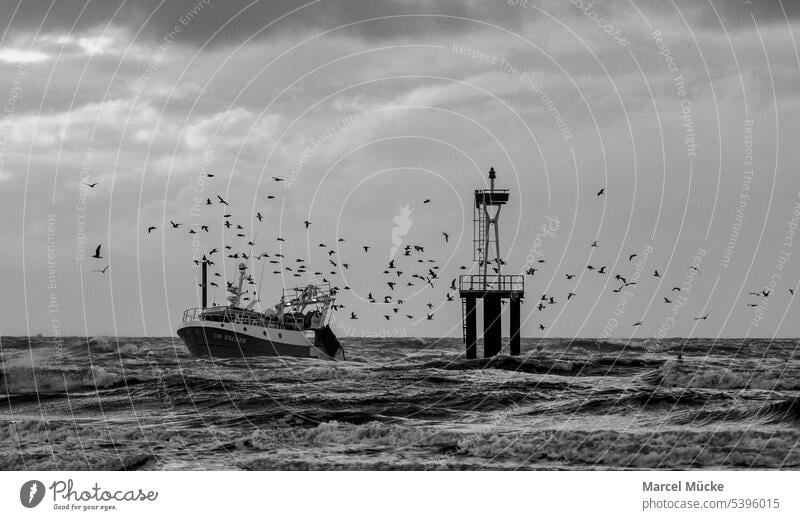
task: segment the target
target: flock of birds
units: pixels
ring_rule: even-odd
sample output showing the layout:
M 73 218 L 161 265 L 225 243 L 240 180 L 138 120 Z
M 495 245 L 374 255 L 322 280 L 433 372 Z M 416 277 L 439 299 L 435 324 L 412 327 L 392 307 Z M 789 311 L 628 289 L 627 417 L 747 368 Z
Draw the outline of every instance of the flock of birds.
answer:
M 193 260 L 196 265 L 205 262 L 210 266 L 215 265 L 214 255 L 224 254 L 229 259 L 262 261 L 271 266 L 273 275 L 290 275 L 296 278 L 319 276 L 322 282 L 331 284 L 331 293 L 336 294 L 342 290 L 353 291 L 344 283 L 340 286 L 328 279 L 344 275 L 351 265 L 340 260 L 337 251 L 321 241 L 317 247 L 327 253 L 327 262 L 324 269 L 319 267 L 312 269 L 311 262 L 301 258 L 289 259 L 283 254 L 286 238 L 276 237 L 276 249 L 253 253 L 255 241 L 250 239 L 245 227 L 232 221 L 233 215 L 227 211 L 223 215 L 223 225 L 226 231 L 234 234 L 240 242 L 237 246 L 225 245 L 223 254 L 216 247 L 207 251 L 200 260 Z M 365 300 L 371 304 L 384 304 L 389 311 L 382 316 L 388 321 L 398 318 L 414 320 L 420 311 L 408 310 L 407 298 L 402 297 L 401 288 L 422 287 L 435 289 L 440 279 L 441 269 L 434 258 L 427 258 L 425 254 L 426 246 L 417 244 L 406 244 L 397 258 L 391 259 L 382 273 L 385 290 L 377 298 L 378 289 L 370 290 Z M 188 226 L 170 219 L 169 229 L 177 230 L 188 227 L 188 234 L 209 233 L 210 225 Z M 614 279 L 619 285 L 610 292 L 620 293 L 627 287 L 637 285 L 637 281 L 630 281 L 620 273 L 614 273 Z M 536 306 L 537 311 L 544 311 L 547 307 L 559 304 L 554 295 L 542 294 Z M 452 278 L 441 304 L 454 301 L 457 291 L 457 278 Z M 434 320 L 435 304 L 428 300 L 422 313 L 425 320 Z M 206 206 L 230 206 L 221 195 L 215 195 L 216 199 L 207 198 Z M 598 266 L 589 264 L 584 268 L 598 275 L 609 275 L 606 265 Z M 674 286 L 667 296 L 663 296 L 663 304 L 673 304 L 674 294 L 683 292 L 681 286 Z M 747 293 L 760 298 L 768 298 L 771 294 L 770 290 L 765 289 Z M 693 317 L 693 321 L 706 321 L 712 312 L 707 310 L 703 315 Z M 498 259 L 490 262 L 495 273 L 499 271 L 499 266 L 506 263 Z M 102 244 L 99 244 L 91 258 L 102 259 Z M 365 255 L 369 255 L 372 246 L 363 243 L 359 248 Z M 524 273 L 532 278 L 539 269 L 530 266 Z M 159 228 L 154 225 L 148 225 L 145 232 L 149 235 Z M 110 264 L 93 271 L 104 274 L 109 270 Z M 650 274 L 654 279 L 663 277 L 657 268 Z M 567 302 L 578 295 L 570 290 L 566 295 Z M 246 280 L 248 285 L 258 285 L 250 274 Z M 306 219 L 303 223 L 306 231 L 310 231 L 312 223 Z M 575 279 L 576 273 L 563 273 L 567 280 Z M 358 313 L 350 310 L 349 319 L 358 320 Z M 259 222 L 263 222 L 264 216 L 259 210 L 255 216 Z M 449 233 L 443 231 L 444 244 L 449 244 Z M 345 304 L 337 304 L 331 307 L 335 310 L 346 308 Z M 632 323 L 633 328 L 642 326 L 644 322 L 640 320 Z M 627 262 L 631 262 L 639 255 L 630 253 Z M 605 195 L 605 187 L 596 192 L 598 197 Z M 212 277 L 225 278 L 221 272 L 214 272 Z M 699 272 L 699 266 L 692 265 L 687 268 Z M 747 307 L 758 307 L 760 303 L 747 303 Z M 347 240 L 338 236 L 337 246 Z M 212 280 L 208 285 L 219 288 L 218 283 Z M 271 177 L 274 182 L 283 182 L 280 177 Z M 596 240 L 589 245 L 593 248 L 599 248 Z M 538 327 L 542 332 L 547 328 L 540 322 Z M 258 291 L 252 290 L 253 298 L 258 298 Z M 461 265 L 459 271 L 467 271 L 468 267 Z M 92 189 L 99 183 L 85 184 Z M 275 195 L 266 195 L 267 200 L 275 199 Z M 424 199 L 422 204 L 429 204 L 432 199 Z M 243 297 L 244 302 L 252 299 L 249 295 Z M 544 258 L 538 258 L 537 263 L 545 263 Z M 225 281 L 228 288 L 235 282 Z M 790 295 L 794 295 L 794 290 L 789 288 Z M 209 178 L 215 175 L 206 173 Z
M 237 261 L 261 261 L 263 267 L 271 266 L 273 275 L 291 276 L 295 278 L 314 277 L 318 281 L 331 284 L 331 293 L 336 294 L 342 291 L 353 291 L 347 284 L 337 285 L 338 276 L 342 276 L 351 268 L 348 262 L 340 260 L 337 250 L 322 241 L 316 247 L 326 253 L 327 262 L 322 269 L 319 265 L 312 267 L 312 261 L 301 258 L 294 258 L 286 255 L 287 241 L 284 237 L 276 236 L 274 247 L 254 254 L 255 240 L 250 238 L 247 228 L 233 220 L 233 215 L 227 209 L 230 205 L 221 195 L 214 195 L 215 199 L 207 198 L 205 205 L 227 207 L 223 216 L 222 226 L 235 237 L 232 243 L 224 246 L 224 253 L 216 248 L 210 249 L 200 259 L 192 260 L 196 266 L 205 261 L 209 267 L 216 265 L 217 255 Z M 390 311 L 383 316 L 387 320 L 403 318 L 413 321 L 419 313 L 408 309 L 408 301 L 401 296 L 401 288 L 428 286 L 435 288 L 438 283 L 441 268 L 436 260 L 425 256 L 426 245 L 406 244 L 396 259 L 391 259 L 383 273 L 386 292 L 376 298 L 377 290 L 370 291 L 364 300 L 372 304 L 385 304 Z M 168 230 L 188 229 L 187 234 L 210 233 L 211 225 L 190 226 L 170 219 Z M 420 320 L 434 320 L 435 303 L 428 300 Z M 220 284 L 215 279 L 225 279 L 224 273 L 214 272 L 208 286 L 220 288 Z M 258 298 L 258 288 L 244 294 L 241 301 L 251 301 Z M 370 244 L 362 244 L 357 249 L 365 255 L 376 254 Z M 251 274 L 244 280 L 247 285 L 259 287 Z M 155 225 L 147 225 L 145 234 L 150 235 L 160 228 Z M 102 243 L 91 258 L 102 259 Z M 311 231 L 312 221 L 304 220 L 303 225 L 306 231 Z M 445 302 L 454 301 L 454 296 L 448 291 L 444 298 Z M 259 211 L 254 215 L 258 221 L 263 223 L 264 215 Z M 345 309 L 345 304 L 334 304 L 332 310 Z M 358 314 L 353 310 L 349 316 L 351 320 L 358 320 Z M 449 233 L 441 232 L 445 243 L 449 243 Z M 457 290 L 455 277 L 449 286 L 452 291 Z M 337 247 L 347 240 L 342 237 L 337 237 Z M 109 266 L 94 271 L 105 274 Z M 232 287 L 235 281 L 227 280 L 226 287 Z M 279 182 L 285 180 L 278 177 L 272 177 L 272 181 Z M 423 199 L 422 204 L 430 204 L 432 199 Z M 275 199 L 275 195 L 266 195 L 267 200 Z M 467 270 L 467 266 L 461 266 L 460 270 Z M 215 174 L 206 173 L 209 178 Z
M 629 282 L 621 273 L 615 273 L 614 278 L 620 285 L 616 288 L 611 290 L 612 293 L 619 293 L 628 286 L 633 286 L 639 283 L 634 281 Z M 543 293 L 536 307 L 539 312 L 544 311 L 548 305 L 554 305 L 558 303 L 553 297 Z M 596 267 L 590 264 L 585 267 L 586 270 L 595 272 L 600 275 L 607 275 L 607 266 Z M 668 304 L 674 304 L 670 298 L 674 293 L 681 293 L 683 289 L 679 286 L 674 286 L 669 293 L 670 297 L 664 296 L 663 297 L 663 303 Z M 757 291 L 752 291 L 747 294 L 765 298 L 769 298 L 771 291 L 767 289 Z M 701 315 L 693 317 L 693 321 L 706 321 L 709 317 L 712 311 L 708 311 Z M 531 267 L 526 270 L 525 275 L 534 276 L 538 269 Z M 654 278 L 663 278 L 658 269 L 654 269 L 651 276 Z M 568 301 L 578 295 L 571 291 L 567 293 L 566 300 Z M 643 319 L 632 323 L 632 327 L 638 327 L 644 324 Z M 687 268 L 699 274 L 699 266 L 692 265 Z M 565 273 L 566 280 L 571 280 L 577 275 L 575 274 Z M 628 262 L 631 262 L 639 255 L 634 253 L 628 256 Z M 601 188 L 595 196 L 600 197 L 605 194 L 605 188 Z M 590 244 L 590 247 L 596 248 L 599 247 L 597 239 Z M 747 303 L 747 307 L 758 307 L 760 303 Z M 545 331 L 546 327 L 540 323 L 538 327 L 540 331 Z M 788 288 L 790 295 L 794 295 L 794 288 Z M 539 258 L 537 263 L 544 263 L 545 259 Z

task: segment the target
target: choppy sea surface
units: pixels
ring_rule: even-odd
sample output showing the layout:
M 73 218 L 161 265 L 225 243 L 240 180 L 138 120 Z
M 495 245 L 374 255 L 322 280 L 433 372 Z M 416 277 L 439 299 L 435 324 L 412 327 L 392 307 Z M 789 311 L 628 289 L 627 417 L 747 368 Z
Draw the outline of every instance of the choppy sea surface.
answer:
M 340 469 L 669 469 L 800 469 L 800 361 L 798 340 L 721 340 L 694 339 L 610 341 L 555 339 L 524 339 L 522 356 L 465 361 L 461 339 L 342 339 L 348 361 L 336 362 L 287 358 L 193 359 L 178 338 L 63 338 L 60 346 L 52 338 L 4 338 L 0 338 L 0 464 L 1 470 Z

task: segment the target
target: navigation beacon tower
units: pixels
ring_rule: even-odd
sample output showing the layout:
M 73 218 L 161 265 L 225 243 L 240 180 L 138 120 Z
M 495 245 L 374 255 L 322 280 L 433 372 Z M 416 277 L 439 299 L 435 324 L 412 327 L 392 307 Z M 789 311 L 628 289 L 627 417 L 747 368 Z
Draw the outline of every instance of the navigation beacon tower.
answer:
M 478 262 L 480 274 L 472 275 L 460 275 L 459 280 L 459 291 L 462 302 L 463 335 L 466 346 L 466 359 L 473 359 L 477 357 L 477 337 L 476 308 L 478 299 L 483 299 L 484 347 L 484 357 L 488 358 L 499 354 L 501 350 L 501 319 L 502 299 L 507 298 L 510 302 L 510 355 L 520 355 L 520 308 L 521 300 L 524 296 L 524 275 L 502 275 L 502 267 L 504 262 L 500 256 L 498 222 L 501 208 L 508 202 L 510 194 L 509 189 L 495 189 L 496 173 L 492 167 L 489 172 L 490 189 L 474 191 L 475 200 L 473 222 L 473 260 Z M 493 250 L 494 258 L 490 257 Z

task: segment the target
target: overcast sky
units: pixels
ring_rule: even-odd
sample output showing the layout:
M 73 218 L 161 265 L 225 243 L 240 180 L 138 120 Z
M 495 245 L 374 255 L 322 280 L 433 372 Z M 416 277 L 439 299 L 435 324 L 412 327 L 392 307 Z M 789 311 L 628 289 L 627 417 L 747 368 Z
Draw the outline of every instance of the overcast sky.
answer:
M 221 285 L 234 274 L 233 252 L 270 253 L 252 267 L 265 306 L 275 304 L 281 287 L 308 280 L 294 275 L 298 259 L 342 288 L 335 327 L 338 334 L 461 335 L 459 298 L 445 302 L 452 278 L 472 270 L 472 190 L 484 187 L 490 166 L 513 195 L 501 218 L 501 245 L 509 274 L 537 268 L 526 280 L 523 334 L 569 337 L 748 336 L 799 336 L 798 304 L 790 292 L 800 284 L 800 242 L 794 234 L 800 208 L 800 27 L 798 2 L 722 0 L 692 1 L 442 0 L 346 1 L 146 0 L 126 1 L 0 1 L 0 241 L 0 333 L 7 335 L 174 335 L 184 309 L 198 305 L 197 270 L 192 260 L 216 247 L 211 277 Z M 387 295 L 406 300 L 400 308 L 365 301 L 370 291 L 379 302 Z M 393 243 L 400 245 L 394 261 L 404 275 L 385 274 Z M 440 267 L 433 287 L 410 275 Z M 403 256 L 406 245 L 421 245 L 425 251 Z M 557 302 L 537 310 L 542 293 Z M 621 289 L 616 274 L 635 284 Z M 223 291 L 214 289 L 215 302 L 224 302 Z M 99 243 L 102 259 L 90 258 Z

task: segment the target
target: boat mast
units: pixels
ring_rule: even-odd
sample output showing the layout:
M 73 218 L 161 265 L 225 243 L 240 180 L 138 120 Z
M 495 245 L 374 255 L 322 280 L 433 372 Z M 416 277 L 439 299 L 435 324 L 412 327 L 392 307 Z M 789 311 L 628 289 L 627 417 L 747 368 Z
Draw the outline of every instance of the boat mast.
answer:
M 232 295 L 227 298 L 231 306 L 235 307 L 239 306 L 241 297 L 243 293 L 242 289 L 246 271 L 246 265 L 243 263 L 239 263 L 239 269 L 240 273 L 237 287 L 229 287 L 228 290 Z

